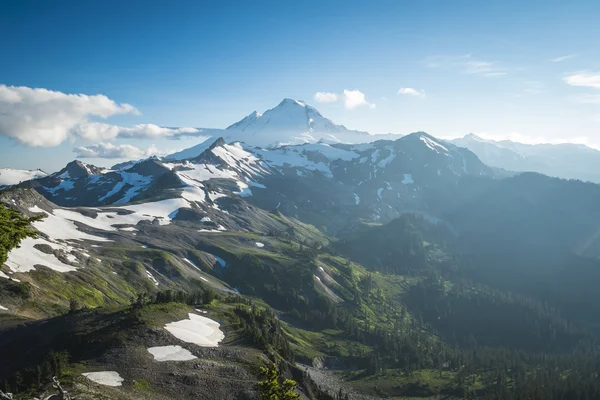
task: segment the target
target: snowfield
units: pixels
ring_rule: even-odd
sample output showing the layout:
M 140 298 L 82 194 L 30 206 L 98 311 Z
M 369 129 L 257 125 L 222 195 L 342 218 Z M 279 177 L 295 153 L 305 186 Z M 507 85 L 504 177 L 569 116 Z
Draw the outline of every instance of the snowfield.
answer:
M 14 185 L 24 181 L 41 178 L 47 175 L 46 173 L 40 170 L 22 170 L 7 168 L 0 168 L 0 186 L 9 185 Z
M 18 272 L 27 272 L 33 270 L 36 265 L 42 265 L 58 272 L 68 272 L 75 271 L 76 267 L 72 266 L 61 261 L 53 254 L 47 254 L 34 247 L 35 245 L 40 244 L 52 245 L 56 246 L 55 244 L 40 238 L 26 238 L 20 243 L 20 247 L 12 249 L 9 254 L 6 264 L 11 270 Z
M 99 384 L 107 386 L 115 387 L 122 386 L 122 382 L 125 380 L 115 371 L 103 371 L 99 372 L 81 373 L 90 380 Z
M 179 321 L 170 323 L 165 326 L 165 329 L 182 341 L 195 344 L 204 347 L 218 347 L 218 343 L 223 340 L 224 334 L 220 329 L 220 324 L 206 317 L 190 313 L 188 313 L 189 319 Z
M 330 161 L 339 159 L 347 161 L 360 157 L 356 152 L 341 149 L 322 143 L 316 144 L 307 144 L 299 146 L 289 147 L 285 147 L 269 150 L 264 149 L 260 150 L 253 150 L 270 166 L 274 168 L 289 167 L 302 168 L 311 171 L 318 171 L 331 178 L 333 174 L 328 165 L 321 161 L 316 162 L 312 160 L 311 153 L 318 153 L 324 156 Z
M 154 356 L 154 360 L 159 362 L 170 361 L 187 361 L 197 359 L 189 350 L 185 349 L 178 345 L 170 345 L 168 346 L 152 347 L 147 349 L 149 353 Z
M 109 240 L 105 238 L 88 234 L 80 231 L 73 221 L 81 222 L 90 220 L 92 223 L 86 223 L 86 225 L 94 227 L 94 219 L 86 217 L 81 214 L 71 211 L 57 209 L 53 211 L 58 214 L 49 213 L 36 206 L 28 209 L 33 212 L 46 214 L 46 217 L 39 221 L 34 222 L 33 225 L 37 230 L 47 235 L 53 240 L 87 240 L 100 242 Z

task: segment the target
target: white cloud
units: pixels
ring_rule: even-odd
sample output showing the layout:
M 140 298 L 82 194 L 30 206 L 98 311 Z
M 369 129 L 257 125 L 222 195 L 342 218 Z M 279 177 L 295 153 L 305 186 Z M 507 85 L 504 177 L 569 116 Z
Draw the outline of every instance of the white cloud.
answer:
M 474 58 L 471 54 L 464 54 L 466 55 L 454 56 L 431 56 L 425 59 L 425 66 L 431 68 L 448 68 L 457 69 L 466 74 L 473 75 L 477 75 L 485 77 L 499 77 L 507 75 L 506 69 L 500 66 L 495 62 L 486 61 Z
M 44 147 L 57 146 L 68 138 L 80 124 L 87 123 L 89 117 L 97 117 L 106 118 L 118 114 L 139 114 L 138 109 L 126 103 L 119 104 L 103 95 L 67 94 L 57 91 L 53 91 L 41 88 L 20 87 L 0 85 L 0 134 L 13 138 L 26 145 Z
M 589 87 L 593 88 L 600 89 L 600 72 L 581 71 L 575 74 L 564 77 L 564 81 L 568 84 L 574 86 Z
M 398 94 L 404 95 L 408 95 L 420 97 L 425 97 L 425 93 L 424 90 L 418 90 L 413 88 L 407 87 L 403 87 L 405 88 L 400 88 L 397 93 Z
M 376 107 L 376 105 L 366 101 L 364 93 L 358 90 L 351 90 L 345 89 L 343 93 L 344 99 L 344 104 L 346 108 L 351 110 L 361 106 L 367 106 L 372 109 Z
M 139 124 L 132 127 L 125 127 L 101 123 L 92 122 L 90 123 L 83 123 L 76 127 L 76 134 L 86 140 L 94 142 L 106 140 L 111 140 L 117 138 L 142 138 L 146 139 L 169 138 L 180 136 L 193 135 L 200 132 L 198 129 L 185 127 L 181 128 L 166 128 L 151 124 Z
M 554 58 L 549 61 L 556 63 L 561 62 L 571 59 L 572 59 L 576 57 L 576 54 L 568 54 L 570 55 L 566 55 Z
M 114 145 L 110 143 L 98 143 L 100 144 L 78 147 L 73 150 L 77 155 L 78 158 L 96 158 L 119 159 L 141 159 L 156 155 L 157 156 L 163 156 L 171 153 L 175 150 L 160 150 L 154 145 L 152 145 L 146 149 L 142 149 L 128 144 Z
M 331 92 L 316 92 L 314 96 L 315 101 L 319 102 L 320 103 L 332 103 L 337 102 L 339 97 L 338 94 Z

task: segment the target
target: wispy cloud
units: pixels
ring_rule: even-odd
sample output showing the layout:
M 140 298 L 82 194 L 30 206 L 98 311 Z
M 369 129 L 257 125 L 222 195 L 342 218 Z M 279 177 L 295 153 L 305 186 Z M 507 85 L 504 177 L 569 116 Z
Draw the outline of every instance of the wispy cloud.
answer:
M 338 101 L 338 97 L 339 97 L 337 93 L 329 92 L 316 92 L 314 96 L 315 101 L 319 102 L 320 103 L 334 103 Z
M 162 138 L 171 138 L 183 136 L 194 136 L 201 132 L 197 129 L 188 127 L 172 128 L 161 127 L 153 124 L 139 124 L 132 127 L 126 127 L 101 123 L 91 122 L 89 123 L 82 123 L 75 128 L 75 132 L 79 137 L 92 142 L 96 142 L 121 138 L 155 139 Z
M 424 63 L 427 68 L 446 68 L 455 69 L 469 75 L 476 75 L 486 77 L 499 77 L 507 75 L 507 70 L 495 62 L 478 59 L 469 54 L 454 56 L 432 56 L 427 58 Z
M 398 90 L 397 94 L 402 95 L 407 95 L 419 97 L 425 97 L 425 91 L 421 89 L 422 90 L 418 90 L 413 88 L 407 87 L 403 87 Z
M 468 74 L 472 74 L 479 75 L 487 77 L 497 77 L 507 75 L 506 71 L 499 68 L 493 62 L 481 61 L 467 61 L 464 65 L 464 72 Z
M 160 150 L 154 144 L 145 149 L 139 148 L 128 144 L 114 145 L 110 143 L 102 143 L 93 145 L 78 147 L 72 150 L 77 154 L 77 158 L 95 158 L 118 159 L 140 159 L 152 156 L 163 156 L 171 153 L 175 150 Z
M 556 63 L 557 63 L 569 60 L 574 58 L 578 55 L 574 54 L 570 54 L 566 55 L 554 58 L 549 61 Z
M 568 84 L 573 86 L 588 87 L 598 89 L 600 89 L 600 72 L 581 71 L 571 75 L 565 76 L 564 81 Z

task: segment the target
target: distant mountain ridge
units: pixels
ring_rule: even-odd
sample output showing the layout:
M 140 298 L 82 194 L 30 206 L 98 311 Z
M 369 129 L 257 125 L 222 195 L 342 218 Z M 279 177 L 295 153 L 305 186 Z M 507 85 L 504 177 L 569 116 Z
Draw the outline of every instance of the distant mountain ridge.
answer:
M 567 179 L 578 179 L 583 181 L 600 182 L 600 151 L 591 148 L 584 145 L 567 143 L 561 144 L 538 144 L 534 145 L 519 143 L 507 140 L 501 141 L 496 141 L 484 139 L 473 134 L 469 134 L 461 138 L 451 140 L 452 143 L 458 146 L 467 148 L 477 155 L 483 162 L 491 166 L 518 172 L 538 172 L 549 176 Z
M 457 179 L 465 175 L 494 177 L 498 172 L 483 164 L 472 152 L 435 138 L 423 132 L 417 132 L 395 140 L 380 140 L 372 143 L 346 144 L 309 143 L 265 149 L 238 142 L 227 143 L 225 139 L 210 140 L 162 160 L 156 157 L 117 165 L 110 169 L 99 168 L 75 160 L 60 171 L 42 178 L 20 183 L 19 187 L 31 187 L 59 206 L 102 206 L 154 201 L 171 198 L 183 199 L 177 204 L 197 203 L 202 207 L 228 211 L 220 204 L 241 198 L 263 209 L 277 209 L 296 218 L 336 231 L 348 228 L 354 219 L 380 223 L 389 221 L 409 211 L 435 215 L 430 208 L 432 190 L 456 184 Z M 331 214 L 324 213 L 331 208 Z

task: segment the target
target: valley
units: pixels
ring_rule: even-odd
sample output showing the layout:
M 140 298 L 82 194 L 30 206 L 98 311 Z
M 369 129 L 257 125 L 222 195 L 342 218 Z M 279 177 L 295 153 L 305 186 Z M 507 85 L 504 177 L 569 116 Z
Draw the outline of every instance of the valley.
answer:
M 422 132 L 361 142 L 362 136 L 352 142 L 313 140 L 303 143 L 272 144 L 271 124 L 255 125 L 267 116 L 279 131 L 282 121 L 291 121 L 289 130 L 321 115 L 305 103 L 287 100 L 260 116 L 253 114 L 231 127 L 237 131 L 250 130 L 257 142 L 230 141 L 220 136 L 165 158 L 153 157 L 102 169 L 76 160 L 57 172 L 10 183 L 0 193 L 4 231 L 0 275 L 0 389 L 22 400 L 50 392 L 53 375 L 79 399 L 256 399 L 262 377 L 260 368 L 276 361 L 280 375 L 296 380 L 299 398 L 332 400 L 424 398 L 555 399 L 600 395 L 595 372 L 600 362 L 596 318 L 600 303 L 595 284 L 599 277 L 600 188 L 595 184 L 509 171 L 484 164 L 473 152 Z M 327 132 L 345 135 L 345 130 L 323 123 Z

